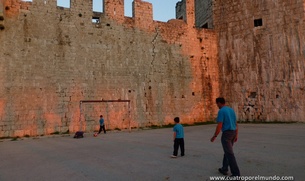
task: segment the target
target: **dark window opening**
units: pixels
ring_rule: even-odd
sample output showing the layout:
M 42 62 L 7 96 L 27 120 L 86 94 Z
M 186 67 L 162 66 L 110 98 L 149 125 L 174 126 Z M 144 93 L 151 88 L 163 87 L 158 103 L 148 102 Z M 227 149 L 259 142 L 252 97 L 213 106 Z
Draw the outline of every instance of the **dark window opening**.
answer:
M 254 27 L 262 26 L 263 24 L 263 23 L 262 19 L 255 19 L 254 22 Z
M 256 98 L 257 94 L 256 92 L 251 92 L 249 96 L 247 97 L 252 98 Z
M 200 27 L 202 28 L 208 29 L 208 23 L 205 23 L 205 24 Z
M 183 20 L 184 19 L 183 16 L 181 16 L 177 19 Z
M 92 23 L 98 24 L 99 22 L 100 24 L 100 17 L 97 17 L 93 16 L 92 19 Z

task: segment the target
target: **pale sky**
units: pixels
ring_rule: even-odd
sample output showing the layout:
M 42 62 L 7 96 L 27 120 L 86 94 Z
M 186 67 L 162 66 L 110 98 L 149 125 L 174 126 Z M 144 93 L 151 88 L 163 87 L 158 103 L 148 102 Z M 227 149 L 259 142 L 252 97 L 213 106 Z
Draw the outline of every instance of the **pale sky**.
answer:
M 144 1 L 149 2 L 153 4 L 153 16 L 154 20 L 163 21 L 165 22 L 169 20 L 170 19 L 175 19 L 175 9 L 176 3 L 180 0 L 146 0 Z M 125 8 L 125 16 L 127 16 L 131 17 L 132 15 L 132 1 L 134 0 L 124 0 Z M 104 0 L 93 0 L 93 10 L 95 11 L 102 12 L 103 7 L 102 6 L 102 1 Z M 69 7 L 69 4 L 70 0 L 58 0 L 58 6 Z M 26 1 L 34 1 L 32 0 L 23 0 Z

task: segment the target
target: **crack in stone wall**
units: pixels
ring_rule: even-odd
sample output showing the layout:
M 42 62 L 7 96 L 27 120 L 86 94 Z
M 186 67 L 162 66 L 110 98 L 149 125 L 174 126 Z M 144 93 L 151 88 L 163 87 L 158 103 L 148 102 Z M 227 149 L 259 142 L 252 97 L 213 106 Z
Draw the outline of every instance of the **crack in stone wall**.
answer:
M 214 32 L 195 29 L 181 20 L 170 20 L 168 23 L 153 21 L 151 4 L 137 0 L 134 8 L 136 17 L 109 16 L 105 13 L 99 14 L 100 23 L 92 23 L 92 17 L 97 15 L 92 12 L 92 3 L 88 1 L 73 1 L 70 8 L 60 8 L 56 6 L 56 0 L 51 0 L 46 3 L 39 1 L 23 5 L 14 0 L 13 6 L 3 13 L 7 28 L 0 32 L 0 59 L 0 82 L 2 86 L 0 90 L 0 137 L 49 134 L 56 132 L 62 132 L 84 130 L 88 132 L 98 129 L 98 118 L 99 114 L 105 114 L 107 129 L 126 129 L 130 126 L 135 128 L 156 125 L 160 126 L 172 123 L 174 116 L 180 116 L 184 123 L 205 122 L 216 113 L 216 108 L 213 98 L 218 95 L 217 84 L 212 83 L 213 89 L 203 88 L 202 79 L 211 76 L 217 80 L 218 73 L 214 69 L 217 65 L 217 55 L 216 46 L 212 46 L 205 51 L 206 55 L 211 57 L 205 66 L 204 75 L 198 63 L 202 56 L 201 48 L 196 42 L 200 36 L 207 45 L 216 45 L 216 37 Z M 131 100 L 131 114 L 128 118 L 128 108 L 123 105 L 90 105 L 86 106 L 82 124 L 80 124 L 79 100 L 100 100 L 102 99 L 113 100 Z M 212 109 L 208 109 L 202 105 L 204 100 L 206 104 L 213 103 Z M 117 10 L 122 8 L 122 3 L 115 3 L 110 9 L 119 6 Z M 212 95 L 204 97 L 201 91 L 212 92 L 205 95 Z M 213 80 L 207 79 L 206 83 Z
M 152 50 L 152 56 L 153 58 L 151 64 L 151 65 L 153 69 L 153 65 L 155 60 L 156 52 L 155 53 L 156 45 L 155 45 L 158 35 L 159 35 L 158 28 L 154 29 L 156 30 L 156 34 L 153 39 L 152 42 L 153 49 Z

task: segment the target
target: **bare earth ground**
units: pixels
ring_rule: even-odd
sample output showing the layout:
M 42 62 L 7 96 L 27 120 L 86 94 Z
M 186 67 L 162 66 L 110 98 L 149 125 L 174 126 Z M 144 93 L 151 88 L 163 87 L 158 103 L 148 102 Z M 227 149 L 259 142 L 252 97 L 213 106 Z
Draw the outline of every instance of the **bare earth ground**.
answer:
M 90 134 L 86 134 L 84 139 L 73 139 L 73 135 L 64 137 L 58 136 L 54 138 L 43 137 L 38 139 L 28 138 L 23 140 L 13 141 L 8 140 L 0 142 L 0 181 L 10 181 L 29 180 L 33 181 L 54 180 L 97 180 L 142 180 L 146 181 L 157 180 L 209 180 L 209 176 L 220 176 L 217 170 L 221 165 L 223 153 L 219 136 L 213 144 L 209 141 L 214 132 L 216 125 L 204 125 L 200 126 L 185 127 L 185 134 L 186 156 L 174 159 L 170 158 L 173 147 L 171 128 L 128 132 L 111 132 L 94 137 Z M 240 124 L 240 134 L 239 139 L 234 148 L 235 153 L 242 175 L 246 176 L 251 175 L 271 176 L 275 175 L 282 176 L 294 176 L 297 181 L 305 181 L 305 124 Z

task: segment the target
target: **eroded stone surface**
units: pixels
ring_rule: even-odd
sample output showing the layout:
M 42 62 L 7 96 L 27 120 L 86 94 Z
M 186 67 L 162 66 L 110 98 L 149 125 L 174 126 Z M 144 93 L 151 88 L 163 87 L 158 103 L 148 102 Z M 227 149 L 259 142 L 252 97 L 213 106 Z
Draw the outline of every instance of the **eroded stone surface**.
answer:
M 188 6 L 188 25 L 182 20 L 171 20 L 167 23 L 152 21 L 152 4 L 138 0 L 134 1 L 134 17 L 124 17 L 124 8 L 123 0 L 107 0 L 104 5 L 105 13 L 92 13 L 92 1 L 84 1 L 72 0 L 70 8 L 56 7 L 56 0 L 41 1 L 35 0 L 31 3 L 14 0 L 6 0 L 4 16 L 6 28 L 0 32 L 0 52 L 1 56 L 0 69 L 0 137 L 49 134 L 56 132 L 74 131 L 81 130 L 92 131 L 98 129 L 98 115 L 103 114 L 106 119 L 106 125 L 109 129 L 170 124 L 174 117 L 179 116 L 187 123 L 211 120 L 215 115 L 217 110 L 213 100 L 219 95 L 218 84 L 217 41 L 216 33 L 212 31 L 194 29 L 194 6 Z M 130 107 L 125 103 L 82 104 L 82 116 L 80 116 L 80 100 L 131 100 Z M 93 17 L 98 19 L 98 23 L 92 23 Z
M 220 74 L 221 94 L 227 97 L 229 102 L 237 111 L 240 119 L 250 121 L 305 121 L 305 109 L 304 104 L 305 94 L 304 90 L 305 86 L 304 67 L 305 59 L 304 32 L 305 28 L 304 23 L 304 0 L 298 1 L 272 1 L 262 0 L 258 1 L 226 0 L 214 1 L 214 21 L 215 31 L 218 32 L 219 37 L 218 41 Z M 262 26 L 256 22 L 262 20 Z

